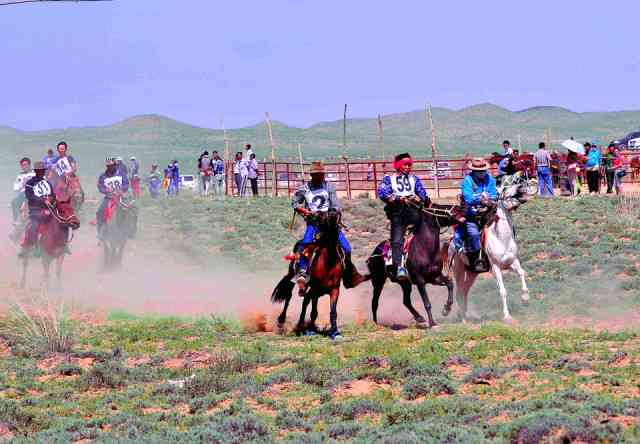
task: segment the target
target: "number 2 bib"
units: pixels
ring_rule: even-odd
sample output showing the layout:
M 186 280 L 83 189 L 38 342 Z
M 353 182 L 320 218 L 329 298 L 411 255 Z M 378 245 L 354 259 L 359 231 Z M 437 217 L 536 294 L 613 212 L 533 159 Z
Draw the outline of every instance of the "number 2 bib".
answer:
M 416 180 L 414 175 L 409 176 L 405 175 L 394 174 L 390 176 L 391 180 L 391 184 L 393 191 L 393 195 L 400 197 L 407 197 L 415 195 L 415 186 Z
M 310 210 L 314 212 L 318 211 L 325 212 L 329 210 L 329 194 L 327 190 L 323 189 L 317 189 L 308 191 L 305 196 L 307 202 Z

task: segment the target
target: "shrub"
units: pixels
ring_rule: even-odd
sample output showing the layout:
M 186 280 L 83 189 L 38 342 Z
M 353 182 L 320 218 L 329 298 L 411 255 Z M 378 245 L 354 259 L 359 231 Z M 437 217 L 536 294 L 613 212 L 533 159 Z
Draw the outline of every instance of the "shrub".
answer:
M 123 366 L 121 362 L 117 361 L 105 361 L 107 362 L 97 364 L 84 374 L 80 379 L 79 386 L 82 390 L 86 390 L 100 388 L 119 388 L 125 386 L 130 372 L 127 368 Z
M 418 376 L 408 380 L 403 387 L 403 396 L 407 399 L 413 400 L 421 396 L 444 394 L 455 394 L 455 389 L 451 380 L 445 376 Z

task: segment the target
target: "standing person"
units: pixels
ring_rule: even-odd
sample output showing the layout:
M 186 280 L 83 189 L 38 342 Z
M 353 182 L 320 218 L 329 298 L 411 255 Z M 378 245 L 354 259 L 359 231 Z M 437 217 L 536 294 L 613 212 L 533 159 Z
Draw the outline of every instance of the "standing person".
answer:
M 551 163 L 551 157 L 547 150 L 544 142 L 540 142 L 538 151 L 534 155 L 539 184 L 539 193 L 541 197 L 545 197 L 547 190 L 550 197 L 554 195 L 552 178 L 550 169 Z
M 242 152 L 237 152 L 235 158 L 233 169 L 234 176 L 235 182 L 238 192 L 238 197 L 244 197 L 246 189 L 246 183 L 248 176 L 248 163 L 243 157 Z
M 200 192 L 201 196 L 208 196 L 211 183 L 212 173 L 212 164 L 208 151 L 204 151 L 202 155 L 199 160 Z
M 616 146 L 614 152 L 615 153 L 614 164 L 614 186 L 616 194 L 619 195 L 623 194 L 623 190 L 622 179 L 626 175 L 626 171 L 624 165 L 624 157 L 620 151 Z
M 248 165 L 248 179 L 250 180 L 253 197 L 258 197 L 258 182 L 259 168 L 258 164 L 256 160 L 256 155 L 251 153 L 250 159 Z
M 578 180 L 578 157 L 577 153 L 569 150 L 567 154 L 566 161 L 567 178 L 568 184 L 568 189 L 571 195 L 571 196 L 575 196 L 579 193 Z
M 245 160 L 249 161 L 252 154 L 254 154 L 251 144 L 246 144 L 245 147 Z
M 158 164 L 152 164 L 151 169 L 146 179 L 147 184 L 149 192 L 152 198 L 156 198 L 159 197 L 160 192 L 162 184 L 162 177 L 158 169 Z
M 130 159 L 129 175 L 129 179 L 134 199 L 138 199 L 141 195 L 141 191 L 140 182 L 141 182 L 139 168 L 140 170 L 140 166 L 135 156 L 131 156 Z
M 25 183 L 25 194 L 29 209 L 29 222 L 25 230 L 25 234 L 18 257 L 25 257 L 31 248 L 37 243 L 39 230 L 41 224 L 46 222 L 52 217 L 49 208 L 55 201 L 55 195 L 53 191 L 53 186 L 45 177 L 45 167 L 43 162 L 39 161 L 34 164 L 34 177 L 32 177 Z
M 32 170 L 31 165 L 31 160 L 27 157 L 23 157 L 19 163 L 21 171 L 17 176 L 13 186 L 14 196 L 11 202 L 12 214 L 14 229 L 15 234 L 15 229 L 20 223 L 21 208 L 26 200 L 25 187 L 28 181 L 36 175 Z
M 47 179 L 53 186 L 54 192 L 58 198 L 62 197 L 63 201 L 66 197 L 67 192 L 68 178 L 77 173 L 78 164 L 74 157 L 68 155 L 68 146 L 66 142 L 62 141 L 58 143 L 57 148 L 58 155 L 57 155 L 53 164 L 47 172 Z
M 603 157 L 602 163 L 603 163 L 605 174 L 607 186 L 606 194 L 612 194 L 613 192 L 615 177 L 615 167 L 614 163 L 617 156 L 615 152 L 615 146 L 612 142 L 608 147 L 607 151 Z
M 224 168 L 225 168 L 224 162 L 219 155 L 218 151 L 212 151 L 213 160 L 212 158 L 213 179 L 214 193 L 217 195 L 224 195 L 225 191 L 225 178 L 224 176 L 225 172 Z
M 169 183 L 168 187 L 167 192 L 169 196 L 176 196 L 179 194 L 180 182 L 180 177 L 178 161 L 174 159 L 167 168 L 168 172 Z
M 45 167 L 46 172 L 47 171 L 55 164 L 56 158 L 52 149 L 48 149 L 47 152 L 47 156 L 43 157 L 42 161 Z
M 585 165 L 589 192 L 591 195 L 599 193 L 600 189 L 600 171 L 601 155 L 598 147 L 587 142 L 584 145 L 587 152 L 587 161 Z
M 168 167 L 163 170 L 163 174 L 162 189 L 168 193 L 170 182 L 169 168 Z
M 512 148 L 509 140 L 504 140 L 502 145 L 503 147 L 503 155 L 511 155 L 513 154 L 513 150 Z
M 395 156 L 393 164 L 396 172 L 389 175 L 385 175 L 377 190 L 378 198 L 386 204 L 385 213 L 391 224 L 390 235 L 390 240 L 392 252 L 392 265 L 387 271 L 391 277 L 395 275 L 398 281 L 407 281 L 409 277 L 407 270 L 402 262 L 404 239 L 404 235 L 408 225 L 417 225 L 420 219 L 420 214 L 415 205 L 423 204 L 427 205 L 429 201 L 428 194 L 419 177 L 412 172 L 413 161 L 409 153 L 403 153 Z
M 103 241 L 102 234 L 103 228 L 105 224 L 105 212 L 109 204 L 111 198 L 127 194 L 129 186 L 128 178 L 123 169 L 119 167 L 116 161 L 112 158 L 107 158 L 105 162 L 105 172 L 100 175 L 98 179 L 97 186 L 98 191 L 103 195 L 103 199 L 96 213 L 96 226 L 98 239 Z

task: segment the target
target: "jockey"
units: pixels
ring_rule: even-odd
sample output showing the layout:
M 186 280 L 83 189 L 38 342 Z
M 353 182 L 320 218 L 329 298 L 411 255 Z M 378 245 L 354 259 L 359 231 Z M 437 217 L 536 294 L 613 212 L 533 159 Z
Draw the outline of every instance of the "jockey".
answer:
M 45 166 L 43 162 L 39 161 L 34 164 L 34 170 L 35 176 L 29 179 L 25 185 L 25 193 L 29 208 L 29 223 L 27 226 L 21 250 L 18 255 L 20 257 L 25 257 L 30 248 L 36 244 L 38 238 L 38 234 L 41 224 L 47 221 L 51 216 L 49 208 L 55 201 L 55 196 L 52 185 L 49 181 L 45 179 Z
M 467 241 L 467 256 L 469 260 L 469 270 L 475 272 L 481 272 L 486 271 L 482 262 L 479 257 L 481 248 L 480 233 L 480 229 L 478 217 L 482 210 L 497 200 L 497 193 L 495 180 L 488 172 L 488 164 L 483 158 L 474 158 L 470 166 L 471 173 L 464 178 L 461 186 L 461 190 L 465 215 L 465 219 L 464 223 L 458 226 L 461 233 Z
M 26 183 L 36 175 L 32 170 L 31 165 L 31 159 L 25 157 L 20 160 L 21 171 L 17 176 L 13 186 L 14 196 L 11 202 L 13 221 L 14 227 L 19 224 L 20 216 L 20 210 L 26 199 L 25 190 Z
M 68 155 L 68 146 L 66 142 L 62 141 L 57 144 L 58 155 L 53 164 L 47 171 L 47 178 L 54 186 L 56 192 L 60 191 L 61 187 L 60 181 L 67 177 L 77 173 L 77 163 L 74 157 Z M 65 185 L 62 191 L 66 191 L 66 185 Z
M 98 237 L 101 241 L 102 229 L 105 223 L 104 214 L 111 198 L 123 195 L 128 192 L 129 184 L 128 178 L 118 166 L 114 158 L 106 158 L 106 171 L 99 177 L 97 185 L 98 191 L 104 195 L 104 197 L 96 214 L 96 221 Z
M 408 152 L 396 156 L 393 163 L 396 173 L 385 175 L 383 180 L 379 186 L 377 192 L 379 198 L 386 203 L 385 212 L 391 223 L 390 239 L 392 251 L 392 260 L 393 264 L 388 271 L 391 275 L 397 270 L 396 276 L 398 280 L 405 280 L 409 278 L 408 273 L 402 262 L 402 255 L 405 231 L 408 225 L 417 224 L 421 218 L 417 207 L 410 204 L 412 202 L 417 205 L 430 203 L 427 192 L 419 178 L 412 171 L 413 160 Z
M 311 177 L 311 181 L 305 184 L 297 190 L 292 199 L 292 205 L 295 211 L 305 217 L 309 216 L 315 213 L 325 213 L 331 210 L 341 211 L 336 192 L 335 187 L 331 184 L 325 181 L 325 172 L 323 162 L 312 162 L 310 173 Z M 308 260 L 302 253 L 307 245 L 313 243 L 318 232 L 318 227 L 312 222 L 308 220 L 306 230 L 303 239 L 299 242 L 297 251 L 300 255 L 298 270 L 295 280 L 300 284 L 305 284 L 309 281 L 308 270 Z M 349 277 L 353 269 L 351 259 L 351 247 L 343 232 L 339 232 L 338 242 L 345 254 L 345 266 L 344 275 Z

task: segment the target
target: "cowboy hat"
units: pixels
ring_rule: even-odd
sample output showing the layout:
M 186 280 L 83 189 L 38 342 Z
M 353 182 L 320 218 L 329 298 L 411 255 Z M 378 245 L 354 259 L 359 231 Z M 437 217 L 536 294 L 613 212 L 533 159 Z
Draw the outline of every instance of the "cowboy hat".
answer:
M 489 168 L 489 166 L 485 160 L 481 158 L 473 158 L 471 164 L 469 168 L 474 171 L 487 171 Z
M 311 166 L 310 173 L 311 174 L 323 174 L 325 173 L 325 169 L 323 163 L 320 161 L 314 161 Z

